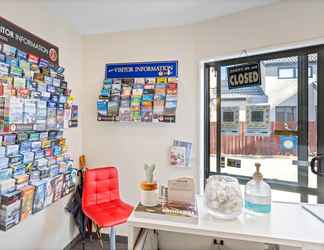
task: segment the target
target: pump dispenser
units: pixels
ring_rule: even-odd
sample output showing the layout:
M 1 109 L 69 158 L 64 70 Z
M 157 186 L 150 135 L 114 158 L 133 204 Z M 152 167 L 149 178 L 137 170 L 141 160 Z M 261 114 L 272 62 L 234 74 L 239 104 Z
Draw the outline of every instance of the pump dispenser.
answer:
M 255 163 L 256 171 L 253 176 L 252 180 L 251 180 L 246 184 L 245 189 L 245 207 L 246 211 L 255 214 L 267 214 L 271 212 L 271 189 L 269 185 L 263 180 L 263 176 L 260 171 L 261 164 L 259 163 Z

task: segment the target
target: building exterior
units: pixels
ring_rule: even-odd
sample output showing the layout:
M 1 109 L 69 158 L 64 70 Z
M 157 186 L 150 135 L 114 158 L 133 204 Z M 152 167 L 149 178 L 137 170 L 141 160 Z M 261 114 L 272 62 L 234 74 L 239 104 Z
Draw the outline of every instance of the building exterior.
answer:
M 226 135 L 222 134 L 221 141 L 222 146 L 221 150 L 223 154 L 248 155 L 290 155 L 295 156 L 297 153 L 297 145 L 288 150 L 282 146 L 282 137 L 274 134 L 278 130 L 289 130 L 296 131 L 298 122 L 298 78 L 297 57 L 291 57 L 260 62 L 262 81 L 260 86 L 235 89 L 229 89 L 227 79 L 227 68 L 222 66 L 221 75 L 221 107 L 239 107 L 240 135 Z M 309 140 L 309 150 L 310 154 L 316 154 L 316 148 L 317 134 L 316 127 L 317 105 L 317 55 L 310 55 L 308 73 L 309 77 L 308 98 L 309 103 L 308 114 Z M 246 107 L 249 105 L 270 105 L 271 136 L 248 136 L 245 134 L 246 124 Z M 210 85 L 211 105 L 210 109 L 211 113 L 211 154 L 216 154 L 216 77 L 211 79 Z M 297 138 L 295 138 L 293 143 L 297 144 Z

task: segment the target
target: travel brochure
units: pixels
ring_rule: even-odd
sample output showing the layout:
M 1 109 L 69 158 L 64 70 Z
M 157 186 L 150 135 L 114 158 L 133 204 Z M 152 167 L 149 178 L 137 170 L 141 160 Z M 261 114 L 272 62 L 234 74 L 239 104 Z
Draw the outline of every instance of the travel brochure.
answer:
M 172 166 L 181 167 L 190 167 L 191 163 L 192 151 L 192 143 L 190 142 L 183 141 L 179 140 L 175 140 L 174 139 L 173 144 L 170 148 L 169 157 L 169 161 Z
M 169 63 L 167 62 L 161 63 L 157 62 L 152 64 L 146 63 L 117 65 L 107 65 L 107 74 L 102 86 L 97 104 L 97 120 L 102 121 L 144 122 L 163 122 L 174 123 L 176 120 L 177 94 L 178 90 L 177 63 L 173 62 Z M 167 73 L 165 77 L 163 69 L 171 69 L 175 72 Z

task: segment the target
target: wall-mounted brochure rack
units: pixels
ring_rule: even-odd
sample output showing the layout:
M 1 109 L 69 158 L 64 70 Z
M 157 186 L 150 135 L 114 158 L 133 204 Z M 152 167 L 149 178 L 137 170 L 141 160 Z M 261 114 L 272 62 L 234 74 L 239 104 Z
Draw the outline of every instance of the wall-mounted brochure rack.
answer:
M 71 92 L 63 74 L 64 70 L 58 63 L 58 48 L 8 21 L 0 17 L 1 32 L 4 31 L 0 39 L 0 229 L 6 231 L 19 223 L 30 215 L 38 212 L 74 190 L 76 183 L 76 171 L 73 167 L 73 162 L 68 152 L 68 148 L 63 133 L 64 128 L 77 124 L 72 120 L 77 118 L 77 107 L 72 104 Z
M 175 123 L 176 119 L 177 96 L 178 88 L 178 61 L 164 61 L 162 62 L 146 62 L 136 63 L 114 64 L 107 64 L 106 67 L 105 79 L 102 86 L 97 104 L 97 121 L 146 122 Z

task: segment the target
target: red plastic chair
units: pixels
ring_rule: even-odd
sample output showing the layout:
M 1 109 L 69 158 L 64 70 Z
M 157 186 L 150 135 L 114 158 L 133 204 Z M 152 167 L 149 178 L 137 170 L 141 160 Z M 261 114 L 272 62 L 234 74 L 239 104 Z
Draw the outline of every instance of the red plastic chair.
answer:
M 90 218 L 99 228 L 110 228 L 110 250 L 116 250 L 116 232 L 114 226 L 121 224 L 126 222 L 133 209 L 133 207 L 121 201 L 119 191 L 119 185 L 118 172 L 115 167 L 105 167 L 101 168 L 88 169 L 85 171 L 83 183 L 82 209 L 86 216 Z

